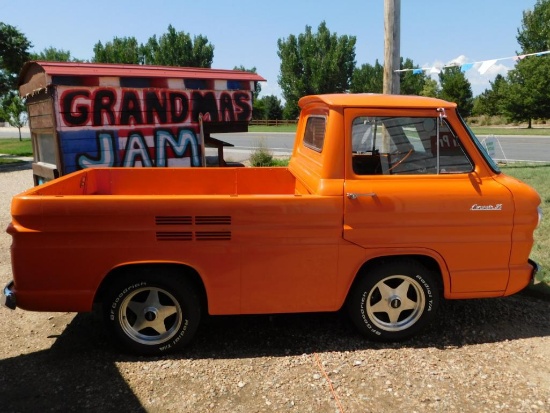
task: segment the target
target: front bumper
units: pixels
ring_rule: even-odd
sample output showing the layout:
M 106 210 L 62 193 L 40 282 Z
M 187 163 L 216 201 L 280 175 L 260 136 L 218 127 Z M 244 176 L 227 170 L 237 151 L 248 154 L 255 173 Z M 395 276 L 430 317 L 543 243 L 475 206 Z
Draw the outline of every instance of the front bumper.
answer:
M 529 264 L 533 267 L 533 269 L 531 275 L 531 279 L 532 283 L 536 285 L 536 284 L 541 283 L 539 282 L 541 281 L 536 279 L 536 275 L 539 270 L 539 268 L 538 264 L 534 261 L 530 259 L 528 259 Z
M 3 306 L 13 310 L 16 308 L 16 299 L 15 294 L 12 290 L 14 285 L 13 279 L 5 286 L 0 297 L 0 304 Z

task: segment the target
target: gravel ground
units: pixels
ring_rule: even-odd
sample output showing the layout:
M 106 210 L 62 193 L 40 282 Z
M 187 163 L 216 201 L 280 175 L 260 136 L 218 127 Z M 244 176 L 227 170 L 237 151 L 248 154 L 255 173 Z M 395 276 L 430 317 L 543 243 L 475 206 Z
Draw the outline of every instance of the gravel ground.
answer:
M 113 412 L 301 412 L 535 412 L 550 411 L 550 335 L 549 302 L 521 295 L 500 299 L 452 301 L 444 303 L 439 316 L 427 331 L 419 337 L 401 344 L 379 344 L 366 341 L 357 334 L 343 314 L 319 314 L 233 317 L 213 317 L 204 321 L 188 351 L 165 358 L 147 359 L 122 355 L 115 351 L 103 328 L 98 314 L 38 313 L 0 309 L 2 332 L 0 339 L 0 404 L 2 412 Z M 9 203 L 12 195 L 32 186 L 31 170 L 0 171 L 0 227 L 5 228 L 9 221 Z M 4 285 L 11 277 L 9 262 L 9 235 L 0 232 L 0 282 Z

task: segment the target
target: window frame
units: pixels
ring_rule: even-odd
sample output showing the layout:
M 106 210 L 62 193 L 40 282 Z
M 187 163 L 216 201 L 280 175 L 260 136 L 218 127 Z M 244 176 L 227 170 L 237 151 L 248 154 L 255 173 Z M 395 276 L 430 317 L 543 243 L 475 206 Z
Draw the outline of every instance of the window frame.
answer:
M 306 124 L 304 129 L 304 133 L 302 141 L 304 146 L 319 153 L 322 153 L 326 137 L 327 123 L 327 117 L 322 115 L 309 115 L 306 120 Z M 316 140 L 314 130 L 312 134 L 312 139 L 307 139 L 310 123 L 314 119 L 323 119 L 323 130 L 321 144 L 320 146 L 315 144 Z M 317 126 L 316 124 L 312 127 Z
M 395 175 L 404 176 L 450 175 L 472 173 L 475 169 L 475 164 L 460 137 L 446 118 L 436 114 L 400 115 L 378 113 L 374 114 L 363 114 L 357 113 L 351 120 L 350 129 L 351 169 L 355 176 L 391 176 Z M 431 157 L 421 157 L 415 160 L 418 164 L 425 162 L 427 167 L 416 169 L 423 172 L 415 172 L 415 169 L 394 173 L 390 172 L 395 168 L 381 168 L 371 172 L 359 173 L 354 162 L 354 156 L 363 154 L 375 156 L 384 156 L 387 163 L 392 151 L 384 152 L 380 146 L 374 144 L 380 141 L 379 136 L 373 136 L 372 148 L 363 151 L 359 148 L 354 148 L 354 128 L 364 122 L 356 122 L 362 118 L 371 121 L 374 126 L 374 135 L 382 124 L 387 132 L 389 123 L 395 123 L 394 127 L 399 127 L 404 138 L 403 142 L 396 142 L 397 135 L 389 135 L 390 140 L 384 144 L 393 147 L 403 145 L 411 146 L 412 149 L 416 148 L 417 142 L 411 140 L 411 136 L 407 131 L 407 124 L 415 125 L 415 119 L 425 121 L 429 119 L 433 120 L 434 124 L 435 140 L 431 141 L 429 146 L 425 146 L 427 137 L 419 140 L 424 150 L 422 154 L 426 155 L 431 153 Z M 441 160 L 450 155 L 445 155 L 445 150 L 440 147 L 442 140 L 442 129 L 444 134 L 449 134 L 452 139 L 457 141 L 456 150 L 460 150 L 462 162 L 456 163 L 446 163 L 442 165 Z M 452 172 L 453 166 L 459 167 L 468 163 L 470 168 Z M 419 130 L 416 125 L 414 134 L 419 134 Z M 429 161 L 435 161 L 435 165 L 431 166 Z M 448 151 L 453 149 L 449 146 Z M 433 145 L 435 141 L 437 148 Z

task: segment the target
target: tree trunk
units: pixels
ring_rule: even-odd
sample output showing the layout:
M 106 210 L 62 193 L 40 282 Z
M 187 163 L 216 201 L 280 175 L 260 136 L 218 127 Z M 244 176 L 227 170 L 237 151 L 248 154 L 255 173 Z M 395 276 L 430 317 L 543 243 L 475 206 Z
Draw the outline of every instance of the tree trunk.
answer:
M 21 128 L 19 126 L 18 130 L 19 134 L 19 141 L 23 141 L 22 140 Z
M 532 127 L 532 121 L 531 117 L 528 121 L 528 129 L 531 129 Z

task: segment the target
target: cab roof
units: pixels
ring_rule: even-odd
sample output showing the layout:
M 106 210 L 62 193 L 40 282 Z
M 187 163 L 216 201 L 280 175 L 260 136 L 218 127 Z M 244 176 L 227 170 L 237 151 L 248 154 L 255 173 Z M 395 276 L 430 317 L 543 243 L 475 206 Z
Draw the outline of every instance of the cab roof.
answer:
M 304 96 L 298 101 L 301 108 L 311 104 L 324 104 L 330 107 L 353 107 L 376 108 L 416 108 L 420 109 L 437 108 L 456 108 L 457 104 L 440 99 L 420 96 L 404 95 L 374 94 L 369 93 L 359 94 L 328 94 Z

